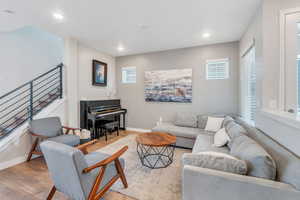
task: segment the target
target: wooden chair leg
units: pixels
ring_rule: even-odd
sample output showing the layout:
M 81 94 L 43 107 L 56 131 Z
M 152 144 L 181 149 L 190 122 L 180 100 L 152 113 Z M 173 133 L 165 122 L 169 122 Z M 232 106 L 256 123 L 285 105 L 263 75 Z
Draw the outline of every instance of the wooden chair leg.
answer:
M 104 132 L 105 134 L 105 139 L 107 142 L 107 130 L 106 128 Z
M 29 162 L 30 161 L 34 151 L 35 151 L 36 147 L 37 147 L 38 141 L 40 139 L 36 138 L 33 144 L 29 153 L 26 161 Z
M 116 168 L 118 173 L 125 188 L 129 187 L 128 186 L 128 185 L 123 169 L 119 160 L 120 159 L 116 159 L 115 162 Z
M 95 181 L 91 191 L 88 197 L 88 200 L 94 200 L 97 192 L 98 190 L 104 175 L 106 168 L 107 167 L 102 167 L 104 168 L 101 168 L 97 177 Z
M 51 200 L 53 197 L 56 191 L 56 190 L 55 186 L 53 186 L 47 198 L 47 200 Z

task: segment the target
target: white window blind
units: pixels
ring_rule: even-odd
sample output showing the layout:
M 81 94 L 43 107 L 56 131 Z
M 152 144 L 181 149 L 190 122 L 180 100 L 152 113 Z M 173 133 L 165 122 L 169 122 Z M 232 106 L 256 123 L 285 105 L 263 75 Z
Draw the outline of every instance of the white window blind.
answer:
M 208 60 L 206 64 L 206 79 L 209 80 L 227 79 L 229 78 L 229 59 L 220 59 L 216 60 Z
M 136 67 L 123 67 L 122 70 L 122 83 L 136 83 Z
M 298 55 L 297 58 L 297 83 L 298 81 L 297 86 L 297 93 L 298 103 L 298 107 L 297 112 L 299 116 L 300 114 L 300 55 Z
M 256 48 L 252 47 L 243 58 L 244 78 L 243 77 L 244 84 L 241 84 L 245 87 L 241 88 L 246 91 L 242 93 L 245 95 L 244 100 L 245 101 L 243 105 L 245 106 L 244 111 L 244 116 L 245 120 L 251 123 L 255 123 L 256 105 L 256 75 L 255 54 L 255 49 Z

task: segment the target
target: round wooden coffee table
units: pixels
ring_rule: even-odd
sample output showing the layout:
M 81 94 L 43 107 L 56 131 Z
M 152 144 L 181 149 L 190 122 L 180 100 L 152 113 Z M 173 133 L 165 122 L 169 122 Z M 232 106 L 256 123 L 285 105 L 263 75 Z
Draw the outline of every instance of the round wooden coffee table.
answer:
M 141 161 L 142 165 L 152 169 L 164 168 L 169 166 L 173 161 L 174 152 L 176 141 L 176 136 L 171 135 L 167 133 L 161 132 L 151 132 L 147 133 L 144 133 L 140 134 L 136 137 L 137 147 L 137 152 Z

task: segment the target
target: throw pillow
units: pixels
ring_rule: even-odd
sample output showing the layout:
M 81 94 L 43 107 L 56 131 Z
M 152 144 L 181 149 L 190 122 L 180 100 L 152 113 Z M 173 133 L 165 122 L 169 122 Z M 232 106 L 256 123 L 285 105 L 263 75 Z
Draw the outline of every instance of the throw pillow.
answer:
M 276 164 L 272 157 L 265 151 L 265 149 L 252 139 L 245 135 L 241 135 L 233 139 L 230 154 L 241 159 L 246 161 L 248 165 L 248 175 L 256 177 L 274 180 L 276 176 Z
M 226 134 L 226 129 L 224 128 L 220 129 L 214 136 L 214 146 L 219 147 L 225 146 L 230 140 L 230 139 L 227 133 Z
M 218 170 L 226 172 L 244 175 L 247 174 L 247 165 L 245 161 L 236 158 L 227 154 L 218 152 L 202 152 L 198 153 L 187 153 L 182 156 L 183 165 L 190 165 L 211 169 Z
M 190 127 L 197 128 L 198 124 L 197 119 L 197 115 L 193 113 L 189 112 L 181 112 L 179 113 L 180 112 L 176 113 L 176 115 L 174 123 L 175 125 L 185 127 Z
M 212 117 L 208 117 L 208 118 L 205 128 L 206 131 L 216 132 L 221 129 L 223 122 L 224 118 L 218 118 Z
M 207 123 L 208 117 L 209 116 L 219 118 L 223 118 L 226 116 L 223 114 L 202 114 L 197 116 L 198 120 L 198 128 L 203 129 L 205 129 Z

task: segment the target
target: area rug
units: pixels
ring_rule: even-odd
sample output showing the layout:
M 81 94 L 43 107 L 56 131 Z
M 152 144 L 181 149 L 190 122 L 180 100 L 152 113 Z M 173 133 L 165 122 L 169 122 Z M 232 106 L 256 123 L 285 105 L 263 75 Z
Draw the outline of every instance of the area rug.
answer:
M 125 173 L 128 183 L 128 188 L 124 189 L 122 184 L 120 180 L 115 184 L 113 185 L 112 190 L 121 193 L 139 200 L 181 200 L 181 169 L 182 171 L 181 162 L 181 158 L 183 153 L 191 152 L 190 150 L 177 148 L 175 150 L 173 163 L 166 168 L 158 169 L 150 169 L 142 165 L 137 154 L 136 147 L 136 143 L 135 139 L 136 135 L 129 135 L 97 151 L 111 154 L 115 152 L 127 144 L 129 148 L 123 156 L 126 162 Z

